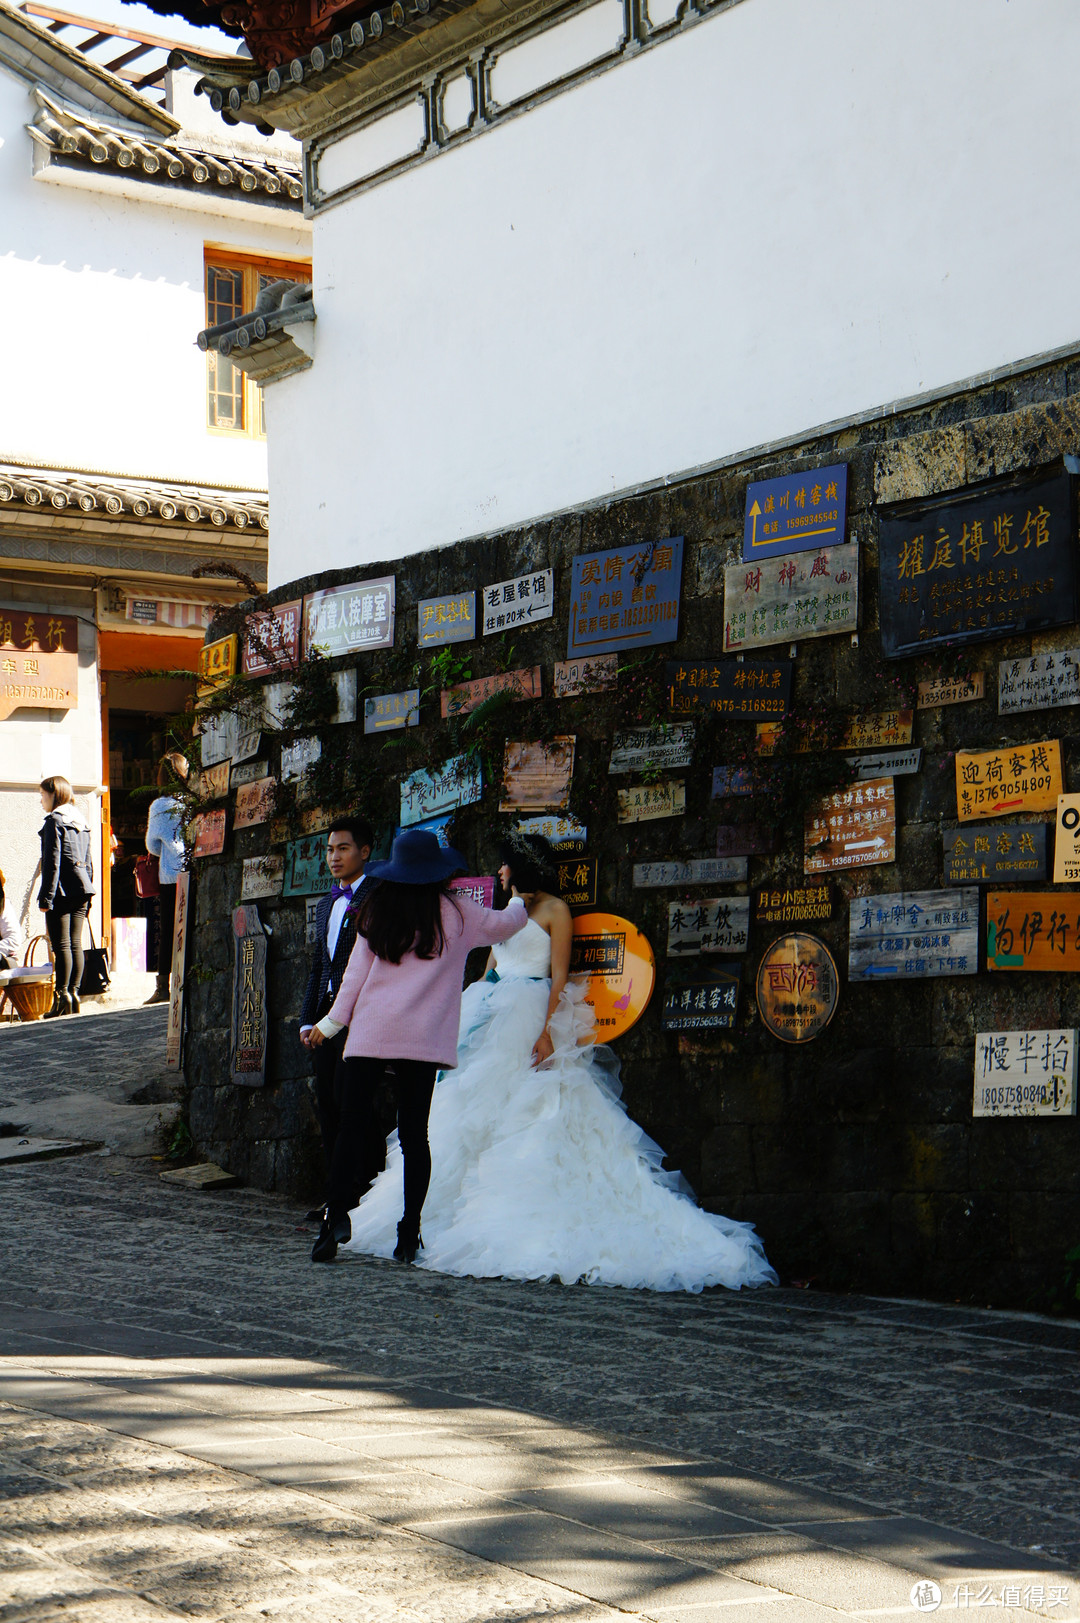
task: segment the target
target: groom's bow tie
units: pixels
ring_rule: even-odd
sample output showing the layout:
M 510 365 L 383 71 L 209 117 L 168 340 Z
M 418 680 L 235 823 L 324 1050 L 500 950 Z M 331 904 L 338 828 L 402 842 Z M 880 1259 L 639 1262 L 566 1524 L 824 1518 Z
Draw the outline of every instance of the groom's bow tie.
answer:
M 343 896 L 352 898 L 352 887 L 349 885 L 342 886 L 334 883 L 331 888 L 330 895 L 333 902 Z

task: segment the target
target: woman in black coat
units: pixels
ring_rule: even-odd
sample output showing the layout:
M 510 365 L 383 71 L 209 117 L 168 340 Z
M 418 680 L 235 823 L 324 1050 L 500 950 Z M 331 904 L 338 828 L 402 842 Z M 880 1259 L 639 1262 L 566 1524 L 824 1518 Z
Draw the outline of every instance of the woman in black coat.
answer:
M 57 775 L 41 781 L 40 790 L 45 819 L 39 832 L 41 841 L 41 886 L 37 903 L 43 912 L 55 966 L 55 1000 L 45 1019 L 80 1012 L 78 992 L 84 969 L 83 926 L 95 891 L 91 850 L 91 827 L 74 802 L 72 787 L 66 778 Z

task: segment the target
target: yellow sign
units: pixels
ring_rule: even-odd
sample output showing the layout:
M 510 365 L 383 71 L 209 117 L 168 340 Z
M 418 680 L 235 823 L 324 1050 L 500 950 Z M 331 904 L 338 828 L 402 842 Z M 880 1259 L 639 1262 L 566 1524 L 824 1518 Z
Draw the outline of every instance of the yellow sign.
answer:
M 655 982 L 655 961 L 651 945 L 635 925 L 621 917 L 603 912 L 589 912 L 574 918 L 570 978 L 587 983 L 585 1001 L 593 1008 L 596 1016 L 596 1041 L 605 1043 L 621 1035 L 636 1023 L 649 1003 Z
M 198 674 L 198 697 L 204 697 L 236 675 L 239 652 L 239 635 L 233 634 L 205 645 L 200 651 Z
M 649 784 L 641 784 L 617 790 L 618 806 L 617 821 L 621 824 L 652 820 L 685 815 L 685 783 L 683 779 Z
M 1055 883 L 1080 883 L 1080 794 L 1060 794 L 1057 801 L 1057 819 L 1053 878 Z
M 957 751 L 955 761 L 958 820 L 962 822 L 1020 812 L 1056 810 L 1058 797 L 1063 791 L 1060 740 L 1013 745 L 985 752 Z

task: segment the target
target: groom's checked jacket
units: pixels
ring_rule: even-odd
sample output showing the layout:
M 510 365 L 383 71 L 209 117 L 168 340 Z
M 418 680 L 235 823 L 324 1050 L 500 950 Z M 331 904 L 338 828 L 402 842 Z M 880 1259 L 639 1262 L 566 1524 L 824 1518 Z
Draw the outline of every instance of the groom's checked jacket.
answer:
M 328 991 L 330 1002 L 336 996 L 356 938 L 355 917 L 351 910 L 347 910 L 342 922 L 332 961 L 327 948 L 328 927 L 334 899 L 328 892 L 319 901 L 316 913 L 316 942 L 312 950 L 311 967 L 299 1021 L 301 1028 L 314 1025 L 323 1010 Z

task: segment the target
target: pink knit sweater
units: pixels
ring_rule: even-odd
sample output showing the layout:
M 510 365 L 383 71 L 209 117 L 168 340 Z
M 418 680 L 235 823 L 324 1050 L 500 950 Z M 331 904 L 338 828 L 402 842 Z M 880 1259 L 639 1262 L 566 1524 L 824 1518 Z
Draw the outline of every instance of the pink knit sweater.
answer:
M 335 1003 L 318 1027 L 328 1037 L 348 1024 L 349 1030 L 344 1049 L 345 1057 L 401 1058 L 428 1061 L 446 1069 L 456 1067 L 461 998 L 466 956 L 474 947 L 505 941 L 523 929 L 529 918 L 523 901 L 514 897 L 504 911 L 492 911 L 461 895 L 443 899 L 441 912 L 447 947 L 436 959 L 424 960 L 409 951 L 397 965 L 375 957 L 363 935 L 356 938 Z

